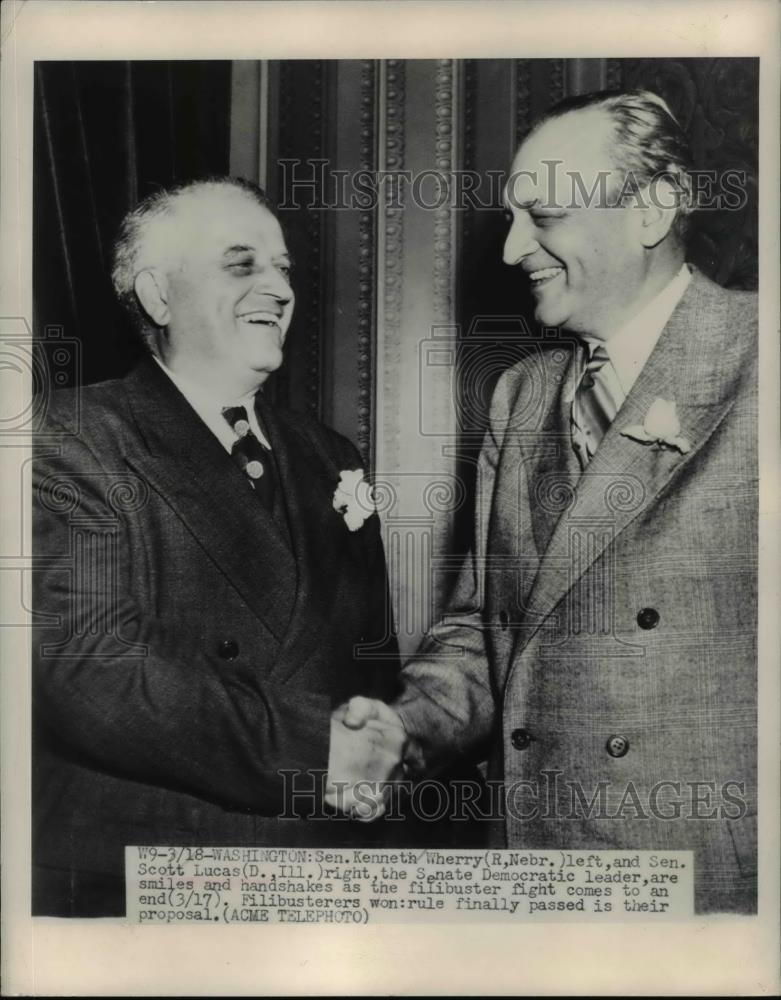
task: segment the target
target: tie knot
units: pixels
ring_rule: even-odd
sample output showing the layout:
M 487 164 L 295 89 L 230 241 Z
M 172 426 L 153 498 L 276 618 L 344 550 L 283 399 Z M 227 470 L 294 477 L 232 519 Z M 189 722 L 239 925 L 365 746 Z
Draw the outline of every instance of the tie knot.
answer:
M 591 349 L 591 353 L 586 362 L 580 385 L 581 390 L 588 390 L 592 389 L 595 383 L 595 378 L 609 361 L 609 356 L 605 348 L 601 343 Z
M 237 436 L 232 445 L 230 453 L 235 463 L 247 477 L 253 489 L 268 509 L 272 511 L 275 489 L 273 464 L 269 451 L 250 426 L 247 408 L 241 405 L 222 408 L 222 414 Z
M 243 437 L 250 431 L 250 426 L 247 411 L 245 407 L 240 405 L 229 407 L 224 407 L 221 411 L 223 416 L 234 431 L 239 437 Z
M 609 356 L 604 344 L 597 344 L 593 348 L 587 363 L 587 370 L 593 372 L 597 371 L 609 361 Z

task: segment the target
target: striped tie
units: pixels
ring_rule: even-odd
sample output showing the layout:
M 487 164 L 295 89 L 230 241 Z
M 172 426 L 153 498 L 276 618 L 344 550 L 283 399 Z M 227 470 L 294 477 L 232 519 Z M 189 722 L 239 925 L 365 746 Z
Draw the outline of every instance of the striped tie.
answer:
M 595 453 L 602 438 L 615 417 L 625 398 L 616 373 L 604 345 L 592 343 L 585 348 L 591 352 L 573 398 L 571 416 L 573 446 L 583 471 Z
M 251 429 L 246 408 L 243 406 L 223 407 L 222 414 L 231 427 L 238 436 L 232 447 L 231 456 L 247 477 L 251 486 L 268 509 L 272 509 L 275 489 L 273 464 L 270 451 L 261 443 Z

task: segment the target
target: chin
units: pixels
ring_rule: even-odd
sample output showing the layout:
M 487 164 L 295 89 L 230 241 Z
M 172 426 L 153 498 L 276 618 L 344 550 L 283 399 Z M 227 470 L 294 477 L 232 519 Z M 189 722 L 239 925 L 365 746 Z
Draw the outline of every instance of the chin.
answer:
M 271 351 L 265 354 L 260 358 L 256 358 L 252 367 L 255 372 L 259 375 L 268 376 L 280 368 L 283 362 L 283 355 L 281 350 L 276 352 Z
M 537 322 L 542 325 L 549 327 L 564 328 L 574 331 L 578 329 L 577 317 L 578 309 L 578 302 L 570 295 L 565 293 L 557 296 L 555 300 L 546 301 L 542 298 L 537 302 L 534 315 Z
M 550 306 L 538 306 L 535 310 L 534 317 L 536 322 L 541 325 L 548 327 L 560 327 L 566 325 L 566 315 L 563 310 L 554 308 Z

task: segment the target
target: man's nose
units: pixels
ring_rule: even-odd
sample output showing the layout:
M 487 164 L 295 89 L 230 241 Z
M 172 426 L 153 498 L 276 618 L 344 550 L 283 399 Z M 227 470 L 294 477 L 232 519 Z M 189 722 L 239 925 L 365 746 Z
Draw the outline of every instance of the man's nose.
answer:
M 271 295 L 283 305 L 287 305 L 294 297 L 293 291 L 287 279 L 277 267 L 269 266 L 260 269 L 257 274 L 253 290 L 258 294 Z
M 503 259 L 505 264 L 512 265 L 518 264 L 523 258 L 538 249 L 539 245 L 536 239 L 534 227 L 530 220 L 522 215 L 514 218 L 504 244 Z

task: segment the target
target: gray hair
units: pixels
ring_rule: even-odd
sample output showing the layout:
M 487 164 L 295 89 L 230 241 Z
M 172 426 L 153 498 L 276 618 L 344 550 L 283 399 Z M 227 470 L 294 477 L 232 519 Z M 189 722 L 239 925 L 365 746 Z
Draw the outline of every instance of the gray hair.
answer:
M 600 91 L 565 99 L 548 109 L 534 126 L 535 129 L 546 121 L 576 111 L 589 108 L 603 109 L 610 117 L 614 130 L 615 142 L 613 153 L 616 167 L 625 173 L 626 178 L 636 181 L 633 190 L 638 190 L 655 179 L 665 179 L 671 184 L 676 195 L 676 214 L 672 230 L 681 242 L 685 242 L 689 229 L 689 216 L 694 209 L 691 176 L 693 164 L 687 136 L 664 99 L 651 91 L 638 89 L 624 92 Z
M 124 217 L 114 244 L 111 275 L 113 287 L 120 302 L 128 313 L 135 328 L 147 347 L 151 346 L 153 336 L 157 328 L 145 313 L 135 293 L 135 279 L 143 267 L 143 249 L 151 227 L 161 218 L 170 218 L 182 197 L 203 189 L 224 187 L 236 189 L 243 192 L 264 208 L 270 209 L 269 201 L 264 191 L 257 185 L 247 179 L 227 176 L 210 176 L 205 178 L 158 190 L 146 197 Z

